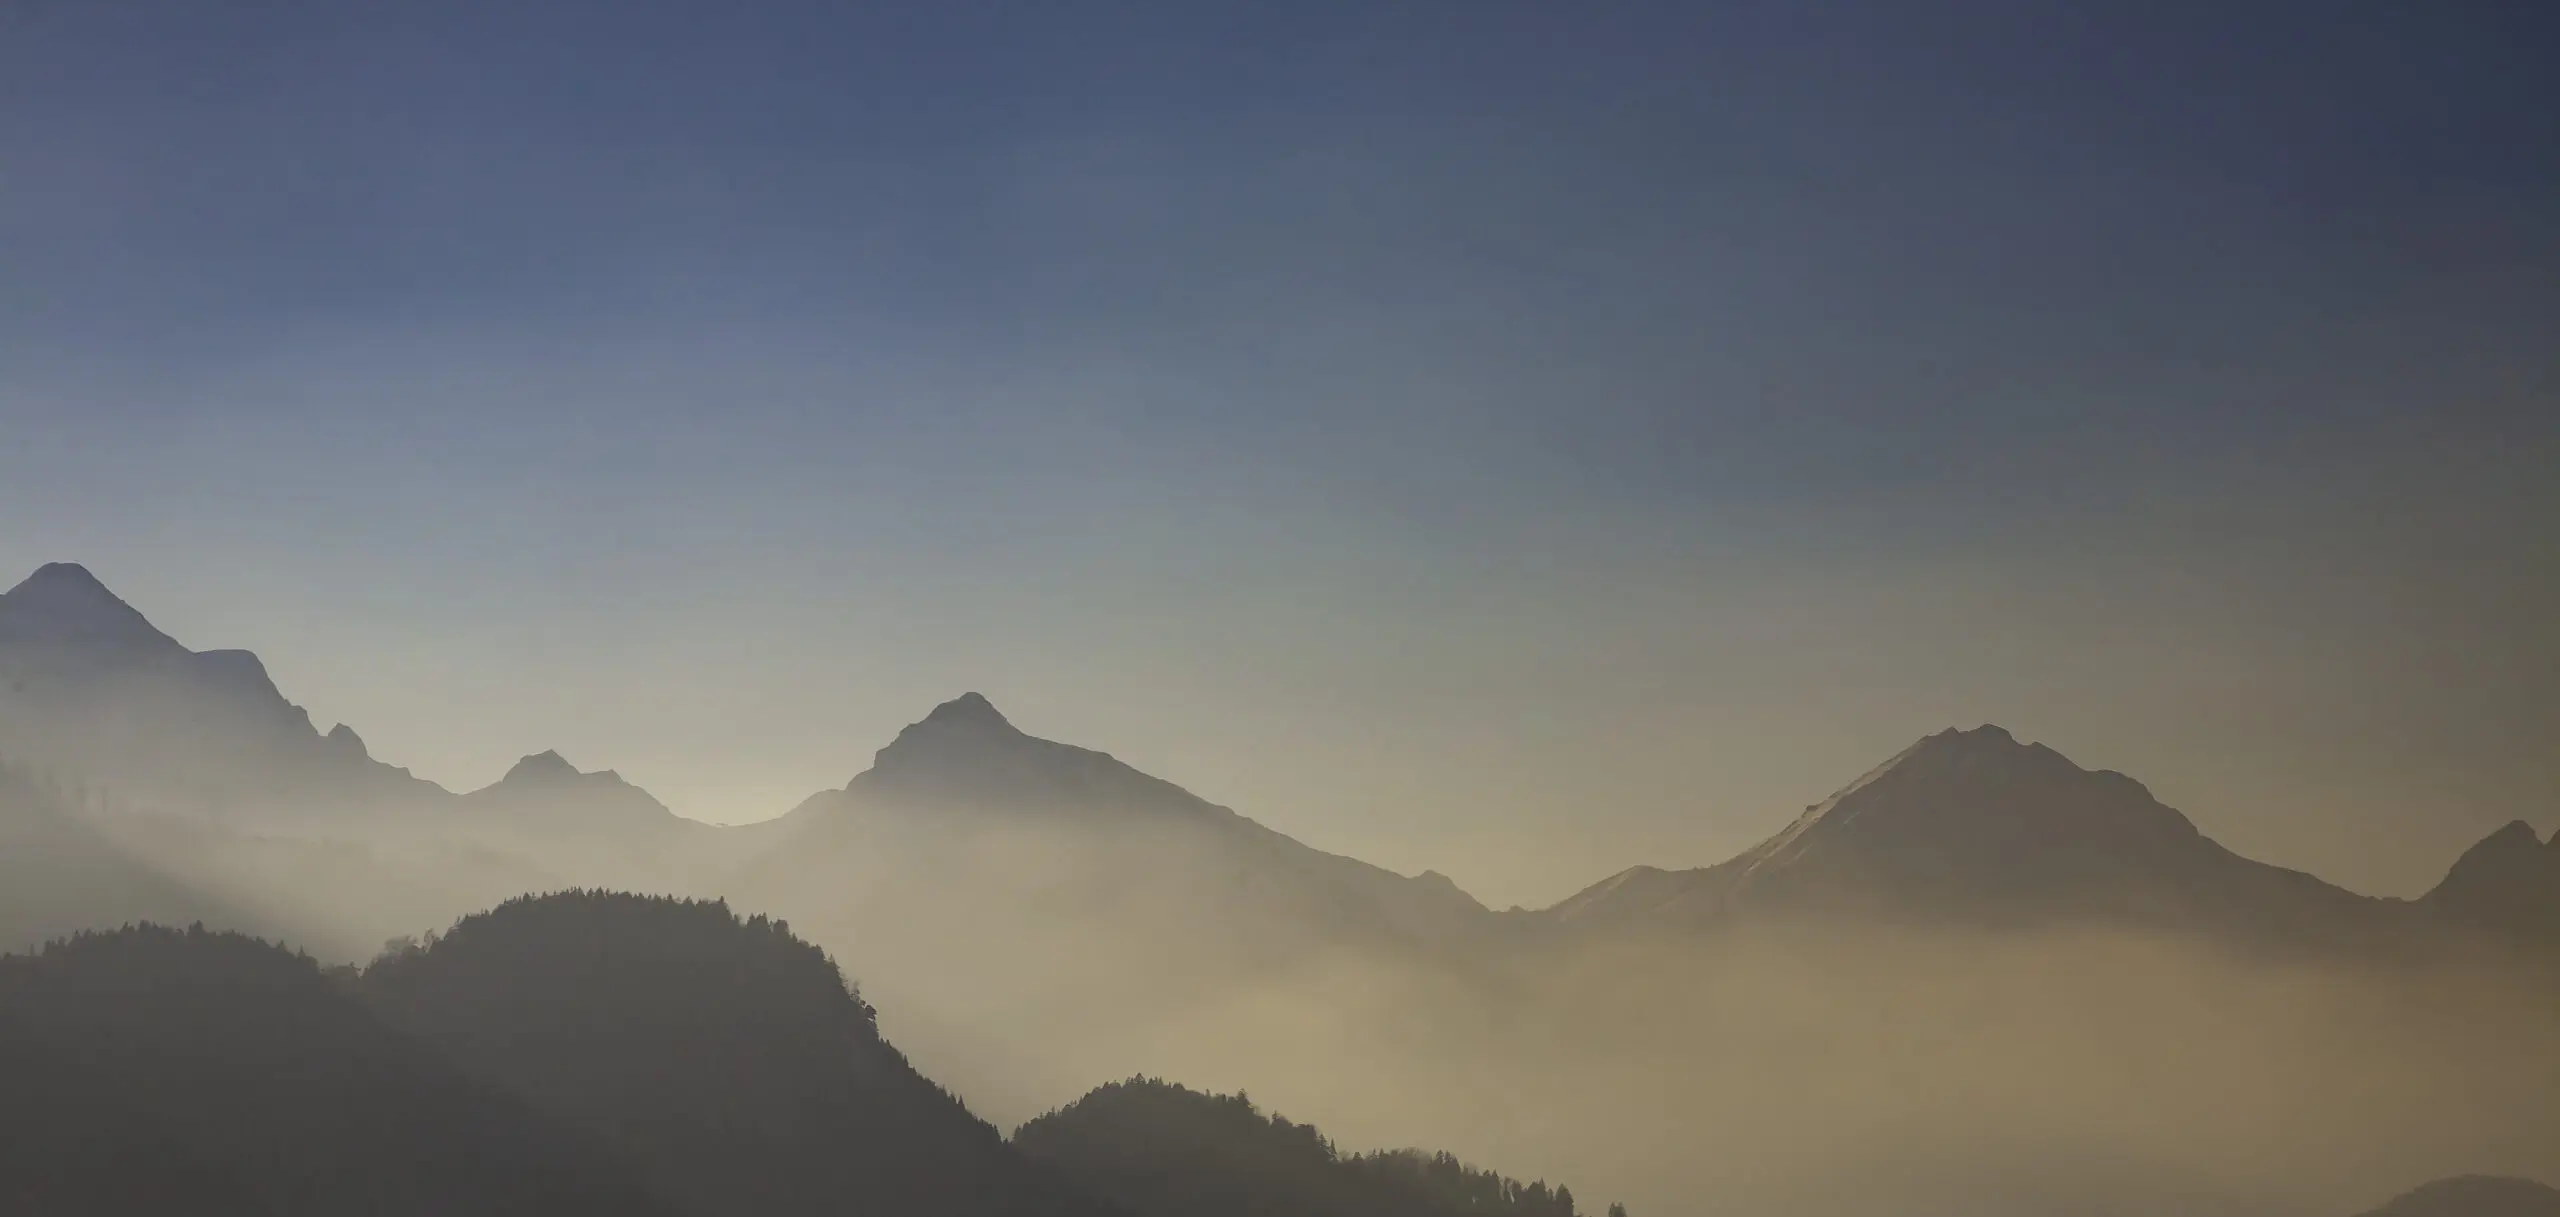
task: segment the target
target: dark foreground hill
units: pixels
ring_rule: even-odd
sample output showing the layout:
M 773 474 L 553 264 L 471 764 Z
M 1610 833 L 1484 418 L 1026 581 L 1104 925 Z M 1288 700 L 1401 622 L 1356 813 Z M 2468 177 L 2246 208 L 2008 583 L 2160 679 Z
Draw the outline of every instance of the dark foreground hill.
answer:
M 758 1217 L 873 1212 L 915 1217 L 1062 1217 L 1106 1211 L 1020 1156 L 881 1037 L 873 1015 L 822 952 L 765 917 L 741 919 L 720 903 L 597 893 L 568 893 L 514 901 L 465 920 L 426 947 L 384 956 L 364 973 L 364 996 L 385 1019 L 437 1045 L 471 1073 L 523 1097 L 537 1110 L 623 1154 L 655 1189 L 698 1217 Z
M 65 1217 L 440 1215 L 462 1213 L 532 1217 L 673 1216 L 605 1154 L 548 1124 L 494 1087 L 474 1081 L 434 1050 L 385 1026 L 310 960 L 240 935 L 144 927 L 62 941 L 35 955 L 0 960 L 0 1212 Z
M 1017 1131 L 1014 1145 L 1141 1217 L 1578 1217 L 1569 1189 L 1519 1181 L 1467 1166 L 1450 1155 L 1408 1150 L 1358 1155 L 1341 1154 L 1313 1127 L 1261 1112 L 1242 1095 L 1215 1096 L 1156 1080 L 1140 1078 L 1101 1087 L 1066 1107 L 1030 1122 Z
M 2419 1187 L 2363 1217 L 2560 1217 L 2560 1190 L 2527 1180 L 2478 1176 L 2469 1176 L 2442 1180 Z

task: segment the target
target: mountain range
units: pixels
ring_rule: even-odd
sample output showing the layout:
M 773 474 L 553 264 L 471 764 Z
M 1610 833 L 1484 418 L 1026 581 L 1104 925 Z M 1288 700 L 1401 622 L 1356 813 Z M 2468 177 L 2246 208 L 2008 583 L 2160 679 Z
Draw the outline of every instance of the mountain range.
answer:
M 1190 868 L 1188 890 L 1132 889 L 1110 874 L 1050 894 L 1059 901 L 1209 901 L 1313 933 L 1439 939 L 1506 930 L 1696 929 L 1746 915 L 1892 913 L 1999 923 L 2100 919 L 2261 936 L 2356 940 L 2426 922 L 2539 941 L 2560 937 L 2560 847 L 2519 820 L 2479 842 L 2418 902 L 2372 899 L 2227 851 L 2126 775 L 2087 769 L 1993 725 L 1930 735 L 1808 810 L 1765 842 L 1725 862 L 1689 871 L 1631 867 L 1545 910 L 1502 918 L 1432 871 L 1411 878 L 1312 848 L 1106 755 L 1024 734 L 975 692 L 940 705 L 900 733 L 845 788 L 818 793 L 778 820 L 738 829 L 686 820 L 612 772 L 581 772 L 555 752 L 529 754 L 495 785 L 458 795 L 374 758 L 350 726 L 320 732 L 247 651 L 188 651 L 77 564 L 51 563 L 0 595 L 0 762 L 74 781 L 103 803 L 265 837 L 421 842 L 506 858 L 485 896 L 530 878 L 697 891 L 738 884 L 800 896 L 847 882 L 828 860 L 904 848 L 953 866 L 1003 866 L 984 854 L 995 834 L 1038 833 L 1043 849 L 1127 864 L 1142 854 Z M 1080 869 L 1052 867 L 1062 886 Z
M 975 692 L 934 707 L 880 748 L 863 771 L 765 823 L 721 827 L 687 819 L 618 775 L 535 750 L 488 787 L 456 793 L 375 758 L 351 726 L 320 731 L 246 652 L 189 651 L 77 566 L 52 564 L 0 597 L 0 951 L 134 921 L 233 927 L 365 968 L 365 1016 L 433 1050 L 463 1081 L 522 1106 L 571 1161 L 628 1160 L 606 1182 L 697 1213 L 795 1212 L 778 1179 L 826 1179 L 831 1148 L 920 1120 L 944 1139 L 899 1153 L 984 1182 L 994 1210 L 1048 1186 L 1145 1214 L 1202 1210 L 1127 1182 L 1155 1168 L 1117 1159 L 1148 1120 L 1229 1129 L 1198 1152 L 1292 1164 L 1269 1183 L 1371 1213 L 1414 1165 L 1306 1158 L 1296 1131 L 1239 1120 L 1205 1094 L 1137 1088 L 1074 1106 L 1099 1080 L 1148 1073 L 1271 1092 L 1374 1145 L 1419 1132 L 1495 1161 L 1569 1151 L 1569 1162 L 1658 1210 L 1685 1203 L 1701 1164 L 1690 1151 L 1620 1126 L 1637 1095 L 1655 1122 L 1719 1121 L 1724 1139 L 1783 1156 L 1841 1118 L 1884 1121 L 1911 1092 L 1969 1095 L 1976 1108 L 1915 1106 L 1888 1146 L 1963 1128 L 1962 1146 L 2033 1144 L 2032 1153 L 1934 1166 L 1946 1154 L 1745 1170 L 1736 1158 L 1707 1164 L 1728 1189 L 1782 1177 L 1861 1181 L 1773 1212 L 1859 1213 L 1874 1195 L 1947 1185 L 1973 1213 L 2045 1212 L 2041 1178 L 1975 1205 L 1972 1179 L 2060 1161 L 2139 1162 L 2145 1128 L 2222 1117 L 2193 1096 L 2240 1073 L 2289 1104 L 2178 1149 L 2175 1167 L 2109 1166 L 2106 1186 L 2214 1169 L 2232 1136 L 2355 1146 L 2367 1174 L 2299 1212 L 2318 1217 L 2416 1179 L 2468 1170 L 2548 1173 L 2560 1091 L 2532 1083 L 2550 1055 L 2527 1034 L 2560 986 L 2560 846 L 2519 821 L 2477 843 L 2420 899 L 2371 898 L 2227 850 L 2136 782 L 1987 726 L 1927 736 L 1727 861 L 1692 869 L 1632 867 L 1545 909 L 1489 910 L 1439 873 L 1403 875 L 1313 847 L 1103 753 L 1033 736 Z M 1085 1144 L 1066 1161 L 970 1160 L 994 1134 L 953 1113 L 955 1092 L 1000 1123 L 1051 1117 L 1025 1144 Z M 772 1060 L 756 1043 L 839 1043 L 871 1082 Z M 725 1112 L 715 1079 L 680 1066 L 676 1036 L 717 1035 L 686 1051 L 783 1106 Z M 2065 1063 L 2113 1108 L 2068 1105 L 2067 1140 L 2036 1078 Z M 897 1093 L 897 1120 L 795 1086 Z M 616 1004 L 607 967 L 646 971 L 649 1004 Z M 626 1021 L 620 1063 L 578 1065 L 592 1038 Z M 750 1011 L 686 1002 L 770 978 Z M 819 943 L 861 981 L 848 1006 L 834 971 L 803 947 Z M 737 1158 L 686 1165 L 686 1149 L 727 1139 Z M 1215 1208 L 1234 1179 L 1199 1178 L 1195 1200 Z M 897 1164 L 880 1158 L 856 1173 L 882 1188 Z

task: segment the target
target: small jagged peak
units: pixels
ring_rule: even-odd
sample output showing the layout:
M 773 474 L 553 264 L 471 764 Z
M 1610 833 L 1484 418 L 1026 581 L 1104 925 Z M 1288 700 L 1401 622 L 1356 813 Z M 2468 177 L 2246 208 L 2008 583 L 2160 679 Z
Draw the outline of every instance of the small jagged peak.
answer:
M 520 758 L 501 780 L 501 784 L 568 780 L 580 777 L 581 773 L 554 749 Z
M 1012 731 L 1012 725 L 983 694 L 972 691 L 937 706 L 922 720 L 920 724 L 963 725 Z
M 1916 761 L 1967 767 L 2009 767 L 2090 773 L 2106 779 L 2132 781 L 2122 775 L 2103 770 L 2085 771 L 2052 748 L 2040 742 L 2023 741 L 2001 725 L 1987 723 L 1970 729 L 1948 728 L 1920 740 L 1884 766 L 1889 769 Z
M 355 755 L 369 758 L 369 751 L 360 736 L 349 726 L 343 722 L 335 725 L 326 735 L 327 742 L 341 749 L 353 752 Z
M 1915 751 L 1943 751 L 1959 749 L 1972 752 L 1991 752 L 2005 750 L 2029 750 L 2035 746 L 2022 744 L 2009 730 L 1999 725 L 1986 723 L 1970 729 L 1950 727 L 1922 739 L 1915 747 Z

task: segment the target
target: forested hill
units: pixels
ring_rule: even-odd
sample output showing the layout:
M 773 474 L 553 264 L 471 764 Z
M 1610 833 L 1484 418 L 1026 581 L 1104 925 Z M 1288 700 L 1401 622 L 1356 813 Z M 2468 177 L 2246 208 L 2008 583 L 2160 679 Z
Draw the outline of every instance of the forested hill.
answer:
M 722 903 L 595 892 L 521 898 L 461 921 L 438 940 L 378 959 L 363 976 L 364 998 L 387 1020 L 438 1046 L 473 1074 L 519 1095 L 544 1114 L 622 1153 L 658 1191 L 700 1217 L 766 1217 L 877 1211 L 911 1217 L 1081 1217 L 1108 1212 L 1015 1151 L 880 1036 L 874 1016 L 824 953 L 770 918 L 738 918 Z
M 1518 1181 L 1466 1165 L 1449 1154 L 1411 1150 L 1341 1154 L 1315 1127 L 1261 1112 L 1243 1095 L 1212 1095 L 1155 1079 L 1135 1078 L 1106 1085 L 1016 1131 L 1014 1146 L 1140 1217 L 1579 1217 L 1570 1189 Z M 1624 1217 L 1624 1209 L 1612 1205 L 1609 1217 Z
M 356 1213 L 411 1217 L 466 1213 L 505 1217 L 674 1217 L 607 1155 L 542 1120 L 496 1089 L 474 1081 L 431 1049 L 380 1024 L 310 959 L 231 933 L 143 927 L 59 941 L 36 955 L 0 959 L 0 1212 L 91 1217 L 328 1217 Z

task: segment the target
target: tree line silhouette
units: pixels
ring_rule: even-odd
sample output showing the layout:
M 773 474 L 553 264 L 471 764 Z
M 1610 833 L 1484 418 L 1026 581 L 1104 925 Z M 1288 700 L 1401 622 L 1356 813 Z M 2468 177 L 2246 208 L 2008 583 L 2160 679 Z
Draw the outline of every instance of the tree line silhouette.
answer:
M 1570 1189 L 1517 1180 L 1469 1165 L 1450 1154 L 1407 1149 L 1345 1155 L 1315 1127 L 1263 1112 L 1244 1094 L 1212 1095 L 1154 1078 L 1138 1077 L 1102 1086 L 1067 1106 L 1025 1124 L 1013 1138 L 1019 1148 L 1141 1217 L 1580 1217 Z M 1626 1217 L 1622 1206 L 1611 1205 L 1609 1217 Z
M 367 967 L 333 966 L 238 933 L 147 925 L 72 934 L 0 967 L 0 1212 L 95 1217 L 459 1213 L 564 1217 L 789 1217 L 862 1211 L 936 1217 L 1579 1217 L 1571 1193 L 1418 1151 L 1342 1155 L 1317 1129 L 1258 1111 L 1244 1096 L 1212 1096 L 1144 1078 L 1107 1086 L 1005 1139 L 880 1036 L 875 1013 L 826 955 L 775 919 L 736 916 L 724 903 L 573 890 L 510 901 L 432 936 L 392 942 Z

